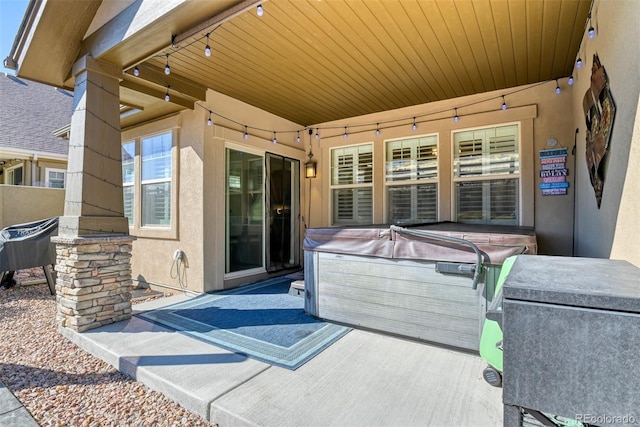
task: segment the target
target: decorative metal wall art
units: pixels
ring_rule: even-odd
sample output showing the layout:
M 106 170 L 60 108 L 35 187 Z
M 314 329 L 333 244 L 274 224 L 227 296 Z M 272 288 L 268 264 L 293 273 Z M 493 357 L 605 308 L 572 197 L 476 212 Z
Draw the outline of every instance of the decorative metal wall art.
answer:
M 616 109 L 614 101 L 609 89 L 609 82 L 604 68 L 601 64 L 598 55 L 594 53 L 590 87 L 586 92 L 583 101 L 583 107 L 586 123 L 586 161 L 591 183 L 594 189 L 598 209 L 600 208 L 602 197 L 605 173 L 606 160 Z

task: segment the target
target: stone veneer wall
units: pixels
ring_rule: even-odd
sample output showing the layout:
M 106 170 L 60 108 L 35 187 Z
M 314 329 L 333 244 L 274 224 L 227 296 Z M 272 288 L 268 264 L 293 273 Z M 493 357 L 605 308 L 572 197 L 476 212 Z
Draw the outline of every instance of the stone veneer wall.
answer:
M 57 274 L 56 284 L 57 322 L 59 326 L 81 332 L 107 324 L 129 319 L 131 315 L 131 291 L 132 287 L 130 258 L 134 237 L 126 235 L 116 236 L 62 236 L 54 237 L 50 240 L 56 244 L 56 263 L 55 270 Z

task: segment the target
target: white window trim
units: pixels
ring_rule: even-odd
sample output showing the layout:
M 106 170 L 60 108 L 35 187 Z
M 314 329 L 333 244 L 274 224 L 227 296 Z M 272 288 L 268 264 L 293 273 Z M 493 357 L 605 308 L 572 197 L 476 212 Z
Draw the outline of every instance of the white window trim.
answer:
M 7 168 L 4 170 L 7 177 L 9 173 L 13 173 L 16 169 L 20 168 L 24 169 L 22 171 L 22 176 L 23 184 L 20 185 L 25 185 L 24 181 L 25 179 L 25 170 L 24 164 L 21 163 Z M 12 183 L 8 185 L 17 185 L 12 182 Z
M 450 213 L 452 221 L 456 221 L 456 211 L 457 207 L 456 202 L 456 191 L 455 186 L 457 182 L 485 181 L 503 179 L 518 179 L 518 192 L 519 196 L 518 205 L 518 226 L 523 225 L 524 210 L 524 203 L 523 188 L 524 186 L 522 173 L 523 163 L 523 140 L 522 136 L 523 128 L 522 121 L 511 121 L 466 128 L 452 129 L 450 135 L 451 180 L 451 189 L 450 194 L 451 198 L 450 203 L 451 209 Z M 518 174 L 508 175 L 486 175 L 464 178 L 456 177 L 454 165 L 455 157 L 455 148 L 454 135 L 458 133 L 506 126 L 517 125 L 518 131 L 518 144 L 519 170 Z
M 134 182 L 133 223 L 129 226 L 130 234 L 140 237 L 170 239 L 178 239 L 178 204 L 179 172 L 179 126 L 174 126 L 160 129 L 154 132 L 149 132 L 132 136 L 123 137 L 121 145 L 133 142 L 135 146 L 134 169 Z M 142 181 L 142 140 L 171 132 L 172 141 L 171 152 L 171 178 L 147 180 Z M 171 182 L 170 197 L 171 197 L 170 208 L 170 218 L 169 225 L 165 226 L 147 225 L 142 226 L 142 188 L 143 184 L 159 183 L 160 182 Z M 126 184 L 122 186 L 131 186 L 131 184 Z
M 372 142 L 365 142 L 356 144 L 336 146 L 329 149 L 329 160 L 328 164 L 329 170 L 328 176 L 329 194 L 329 201 L 328 205 L 329 211 L 328 216 L 331 226 L 351 226 L 364 225 L 362 224 L 339 224 L 335 223 L 333 213 L 333 190 L 344 189 L 371 188 L 372 198 L 372 223 L 374 222 L 376 201 L 375 181 L 375 161 L 376 153 L 375 144 Z M 372 179 L 370 183 L 337 184 L 333 184 L 332 167 L 333 169 L 333 150 L 345 149 L 360 146 L 371 146 L 372 162 Z
M 49 167 L 45 168 L 45 185 L 46 187 L 50 187 L 50 172 L 59 172 L 63 173 L 63 189 L 66 188 L 67 177 L 66 170 L 58 168 L 47 168 Z
M 440 191 L 441 169 L 440 165 L 442 160 L 440 155 L 438 154 L 436 164 L 436 178 L 424 179 L 420 180 L 416 179 L 397 181 L 388 181 L 386 168 L 387 162 L 387 143 L 397 141 L 422 138 L 435 136 L 436 140 L 436 149 L 438 153 L 441 151 L 439 132 L 435 132 L 433 133 L 407 136 L 383 140 L 383 156 L 384 174 L 383 178 L 384 182 L 384 192 L 383 196 L 384 204 L 384 219 L 385 223 L 391 222 L 388 213 L 389 208 L 388 191 L 388 187 L 395 186 L 402 186 L 428 184 L 435 184 L 437 193 L 436 201 L 437 205 L 436 212 L 436 221 L 440 221 Z

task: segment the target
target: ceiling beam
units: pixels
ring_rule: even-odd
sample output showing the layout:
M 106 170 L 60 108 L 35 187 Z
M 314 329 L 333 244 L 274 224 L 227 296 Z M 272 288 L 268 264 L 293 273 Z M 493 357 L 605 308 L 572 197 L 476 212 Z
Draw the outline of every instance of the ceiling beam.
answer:
M 201 35 L 212 30 L 211 28 L 222 24 L 227 21 L 264 2 L 263 0 L 245 0 L 225 10 L 187 30 L 173 37 L 173 45 L 179 47 L 181 43 L 188 39 L 197 35 Z
M 120 86 L 144 94 L 160 99 L 164 99 L 167 89 L 158 89 L 146 86 L 137 81 L 130 80 L 125 73 L 125 79 L 120 84 Z M 170 88 L 169 90 L 170 98 L 169 102 L 178 105 L 191 109 L 194 109 L 195 102 L 181 95 Z
M 82 42 L 78 58 L 88 54 L 97 59 L 126 40 L 135 36 L 175 9 L 184 4 L 187 0 L 169 0 L 146 2 L 142 0 L 138 0 L 132 4 Z M 148 50 L 152 52 L 157 52 L 166 47 L 167 40 L 157 39 L 154 46 L 149 45 Z

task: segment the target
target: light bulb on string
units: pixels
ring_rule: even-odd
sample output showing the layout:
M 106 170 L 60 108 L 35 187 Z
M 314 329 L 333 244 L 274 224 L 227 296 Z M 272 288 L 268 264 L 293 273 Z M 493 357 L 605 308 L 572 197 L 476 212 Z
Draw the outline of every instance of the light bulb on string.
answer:
M 211 55 L 211 49 L 209 43 L 209 39 L 210 33 L 208 33 L 206 34 L 207 42 L 204 52 L 206 57 L 210 57 Z
M 212 126 L 212 122 L 211 113 L 213 112 L 209 111 L 209 116 L 207 121 L 207 125 L 210 126 Z
M 170 75 L 171 71 L 169 64 L 169 54 L 166 54 L 166 65 L 164 71 L 166 75 Z
M 297 131 L 297 133 L 296 142 L 299 143 L 301 142 L 300 133 L 300 131 Z
M 264 12 L 262 5 L 261 4 L 257 6 L 256 10 L 257 16 L 263 16 Z
M 582 68 L 582 66 L 583 62 L 581 58 L 579 57 L 576 62 L 576 66 L 578 69 Z
M 272 142 L 274 143 L 272 144 L 277 144 L 276 132 L 274 130 L 273 134 L 274 134 Z
M 589 14 L 589 22 L 590 26 L 588 30 L 588 37 L 591 39 L 595 38 L 596 34 L 596 31 L 594 27 L 592 26 L 591 21 L 591 14 Z
M 557 85 L 555 91 L 556 94 L 560 94 L 561 93 L 561 89 L 559 85 L 557 78 L 556 81 Z
M 135 65 L 133 72 L 134 76 L 138 77 L 140 74 L 139 68 L 136 66 Z
M 573 85 L 574 81 L 573 75 L 572 77 L 571 75 L 568 79 L 568 85 Z
M 376 123 L 376 130 L 375 132 L 376 136 L 380 136 L 381 132 L 379 128 L 379 123 Z
M 347 128 L 345 125 L 344 129 L 344 133 L 343 135 L 344 139 L 347 139 L 348 137 Z
M 502 107 L 501 105 L 502 110 L 506 110 L 507 108 L 506 99 L 505 101 L 505 97 L 503 94 L 502 98 L 503 100 Z
M 169 84 L 167 87 L 167 91 L 164 97 L 164 100 L 167 102 L 171 101 L 170 100 L 170 96 L 169 91 L 170 87 Z
M 243 137 L 246 141 L 247 140 L 249 139 L 248 128 L 245 124 L 244 129 L 244 133 Z
M 415 130 L 413 131 L 417 130 L 416 118 L 414 117 L 413 116 L 413 121 L 412 130 Z
M 454 108 L 455 113 L 454 118 L 454 122 L 459 122 L 459 117 L 457 112 L 457 108 Z
M 319 139 L 319 128 L 317 128 L 316 131 L 315 135 L 315 139 Z

